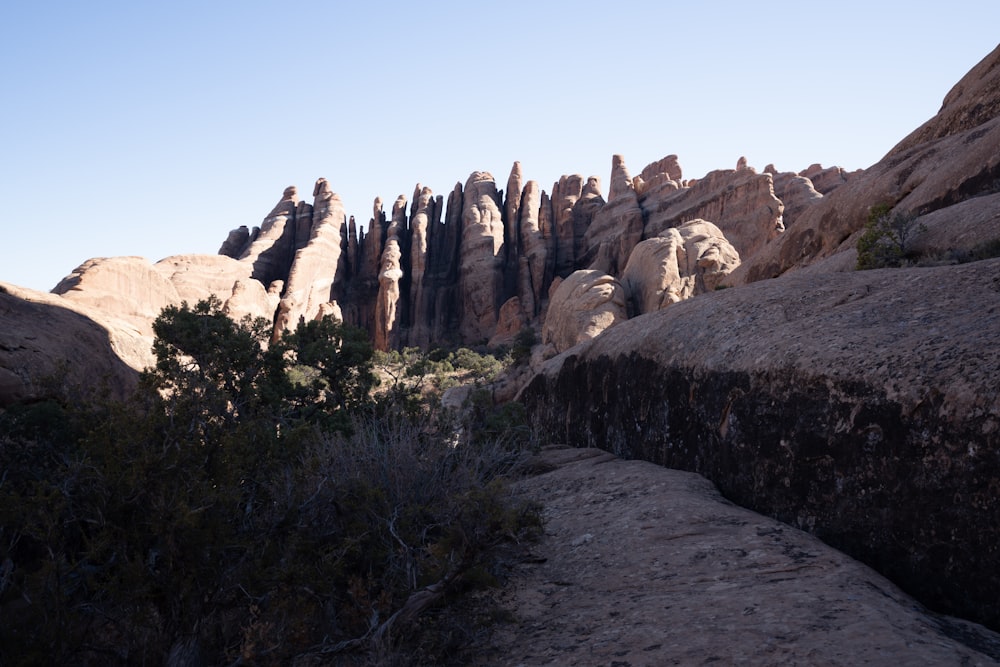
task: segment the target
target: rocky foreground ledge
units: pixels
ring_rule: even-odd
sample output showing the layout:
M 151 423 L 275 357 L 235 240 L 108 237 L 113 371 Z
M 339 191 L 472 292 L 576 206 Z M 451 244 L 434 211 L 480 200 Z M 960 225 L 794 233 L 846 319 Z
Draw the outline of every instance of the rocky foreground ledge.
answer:
M 544 504 L 547 529 L 530 562 L 519 565 L 501 602 L 516 620 L 499 628 L 477 665 L 601 665 L 612 666 L 725 664 L 730 665 L 1000 665 L 1000 635 L 970 622 L 932 614 L 879 574 L 803 532 L 729 503 L 704 477 L 639 461 L 624 461 L 598 449 L 548 448 L 541 456 L 556 469 L 521 482 L 517 491 Z

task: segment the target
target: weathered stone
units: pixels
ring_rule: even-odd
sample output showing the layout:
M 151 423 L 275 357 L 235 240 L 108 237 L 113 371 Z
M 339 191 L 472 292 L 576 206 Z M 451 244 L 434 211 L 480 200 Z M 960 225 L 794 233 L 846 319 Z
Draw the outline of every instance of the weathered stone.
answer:
M 52 293 L 57 294 L 70 301 L 96 310 L 111 313 L 117 318 L 127 321 L 144 336 L 152 336 L 152 322 L 166 306 L 180 302 L 182 298 L 173 281 L 144 257 L 113 257 L 109 258 L 93 258 L 83 263 L 53 288 Z M 227 257 L 219 256 L 224 262 L 239 266 L 236 260 Z M 202 298 L 207 297 L 210 292 L 204 292 Z M 228 291 L 219 298 L 228 296 Z
M 876 164 L 850 179 L 800 216 L 794 227 L 756 256 L 743 258 L 744 263 L 730 278 L 737 284 L 774 277 L 792 269 L 801 268 L 837 253 L 854 251 L 857 237 L 851 237 L 867 223 L 869 210 L 876 205 L 889 205 L 898 213 L 927 214 L 979 196 L 997 193 L 1000 187 L 1000 118 L 995 114 L 1000 105 L 1000 50 L 999 46 L 955 86 L 937 115 L 901 142 Z
M 709 220 L 718 226 L 745 261 L 784 231 L 782 202 L 775 196 L 771 174 L 759 174 L 750 167 L 741 169 L 713 171 L 689 187 L 652 192 L 647 188 L 639 198 L 646 222 L 645 238 L 656 236 L 666 229 L 693 219 Z
M 994 665 L 1000 655 L 1000 636 L 974 624 L 931 614 L 883 577 L 805 533 L 731 504 L 700 476 L 639 461 L 625 461 L 598 450 L 550 446 L 544 447 L 535 466 L 548 472 L 518 481 L 514 492 L 543 506 L 545 533 L 507 578 L 500 605 L 517 623 L 498 623 L 486 644 L 476 647 L 474 665 L 578 664 L 583 665 L 815 665 L 849 667 L 860 665 Z
M 382 350 L 395 349 L 399 347 L 401 322 L 405 320 L 402 315 L 401 292 L 400 283 L 404 274 L 401 264 L 402 253 L 401 244 L 401 237 L 406 227 L 406 196 L 400 195 L 394 204 L 385 244 L 381 259 L 381 269 L 379 275 L 379 290 L 375 313 L 375 327 L 373 343 L 375 349 Z
M 933 608 L 1000 628 L 1000 573 L 995 566 L 1000 555 L 1000 493 L 1000 391 L 995 383 L 1000 371 L 1000 258 L 956 266 L 810 275 L 803 273 L 706 294 L 615 326 L 581 347 L 559 357 L 522 392 L 535 431 L 548 441 L 600 446 L 626 458 L 640 458 L 706 475 L 731 500 L 816 534 L 833 546 L 868 563 Z
M 914 131 L 893 148 L 887 157 L 897 154 L 903 154 L 923 144 L 957 134 L 962 135 L 1000 117 L 1000 48 L 999 45 L 970 71 L 946 94 L 938 114 Z
M 799 173 L 798 175 L 809 179 L 816 191 L 824 195 L 826 195 L 847 182 L 852 177 L 860 173 L 860 170 L 855 172 L 848 172 L 841 167 L 835 166 L 824 168 L 821 164 L 815 163 Z
M 212 295 L 216 295 L 225 306 L 238 290 L 242 293 L 236 299 L 241 305 L 233 308 L 243 314 L 273 320 L 275 310 L 273 301 L 262 284 L 249 276 L 250 268 L 248 264 L 220 255 L 192 255 L 169 256 L 156 263 L 153 268 L 174 286 L 178 298 L 169 303 L 174 304 L 185 301 L 192 305 Z M 139 279 L 137 275 L 135 290 L 149 290 L 148 278 Z
M 103 384 L 109 389 L 113 397 L 124 398 L 134 389 L 138 380 L 137 370 L 149 365 L 152 356 L 149 350 L 150 339 L 110 319 L 101 319 L 100 309 L 52 294 L 30 290 L 6 283 L 0 284 L 0 408 L 18 402 L 53 397 L 68 399 L 77 391 L 95 390 Z
M 341 298 L 345 268 L 341 258 L 347 241 L 346 216 L 339 196 L 331 190 L 325 178 L 318 179 L 313 192 L 314 198 L 311 230 L 308 242 L 296 252 L 286 285 L 286 290 L 280 303 L 275 328 L 276 335 L 287 329 L 294 329 L 300 320 L 310 321 L 317 317 L 322 304 Z
M 504 248 L 504 263 L 503 292 L 501 299 L 505 300 L 518 294 L 519 252 L 520 248 L 518 242 L 523 182 L 523 175 L 520 162 L 514 162 L 508 180 L 504 198 L 503 221 L 505 233 Z
M 584 250 L 580 262 L 590 268 L 617 276 L 623 270 L 633 249 L 643 236 L 644 218 L 632 181 L 622 156 L 616 154 L 612 159 L 611 183 L 608 202 L 597 210 L 584 234 L 583 243 Z
M 230 231 L 228 236 L 219 249 L 218 254 L 237 259 L 242 255 L 245 249 L 249 247 L 250 241 L 250 232 L 247 226 L 243 225 Z
M 554 250 L 554 274 L 564 278 L 575 270 L 575 247 L 573 210 L 583 191 L 583 177 L 577 174 L 572 175 L 564 175 L 554 184 L 551 198 L 553 235 L 555 239 Z
M 739 264 L 739 255 L 716 226 L 706 221 L 696 220 L 665 231 L 659 236 L 641 242 L 635 247 L 622 274 L 621 280 L 631 306 L 630 316 L 657 311 L 669 305 L 715 289 L 722 279 Z
M 493 348 L 512 345 L 520 331 L 528 326 L 529 322 L 524 313 L 520 298 L 512 297 L 503 304 L 500 309 L 495 333 L 489 341 L 488 346 Z
M 518 254 L 519 266 L 518 294 L 524 310 L 531 318 L 538 316 L 547 288 L 545 281 L 545 271 L 548 252 L 547 242 L 541 228 L 541 220 L 542 194 L 536 181 L 528 181 L 523 188 L 521 205 L 519 209 L 520 221 L 520 246 Z
M 616 278 L 597 271 L 581 270 L 575 272 L 557 284 L 554 282 L 542 334 L 542 343 L 552 343 L 557 351 L 561 352 L 592 338 L 627 319 L 627 309 L 624 289 Z
M 657 199 L 663 196 L 665 192 L 673 191 L 688 186 L 682 179 L 682 172 L 676 155 L 670 155 L 658 161 L 649 164 L 637 176 L 632 179 L 632 186 L 638 196 Z
M 492 176 L 485 172 L 474 172 L 465 183 L 459 277 L 462 311 L 460 334 L 466 341 L 486 341 L 492 336 L 495 330 L 502 292 L 504 231 L 499 196 Z
M 429 312 L 431 308 L 430 290 L 426 287 L 428 256 L 431 250 L 430 235 L 436 231 L 433 227 L 440 223 L 434 214 L 435 202 L 431 189 L 418 185 L 415 191 L 415 200 L 414 211 L 410 221 L 410 290 L 411 318 L 409 324 L 409 344 L 424 347 L 430 346 L 431 334 Z
M 251 276 L 266 286 L 275 280 L 283 279 L 288 276 L 296 247 L 296 225 L 295 216 L 298 202 L 297 191 L 293 185 L 284 190 L 281 200 L 263 221 L 259 230 L 252 242 L 239 256 L 240 260 L 252 265 Z
M 783 202 L 783 226 L 787 229 L 801 214 L 806 209 L 815 204 L 823 198 L 823 194 L 816 190 L 812 182 L 808 177 L 792 172 L 777 172 L 773 165 L 768 165 L 764 171 L 772 176 L 774 193 Z

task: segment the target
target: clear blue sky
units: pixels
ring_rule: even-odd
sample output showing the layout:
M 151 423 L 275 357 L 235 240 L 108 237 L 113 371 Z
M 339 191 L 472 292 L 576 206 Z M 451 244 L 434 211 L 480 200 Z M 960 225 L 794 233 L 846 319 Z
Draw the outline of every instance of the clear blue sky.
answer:
M 315 2 L 301 1 L 39 2 L 1 4 L 0 105 L 0 280 L 46 291 L 90 256 L 142 255 L 154 261 L 178 253 L 215 253 L 231 228 L 257 225 L 292 183 L 309 198 L 315 178 L 327 177 L 357 220 L 367 224 L 376 195 L 390 203 L 420 182 L 443 194 L 474 170 L 491 171 L 503 188 L 514 159 L 547 190 L 564 172 L 600 176 L 606 193 L 612 153 L 623 153 L 633 174 L 652 161 L 676 152 L 687 178 L 734 166 L 743 154 L 753 167 L 800 171 L 815 161 L 857 169 L 874 163 L 900 139 L 936 113 L 949 88 L 995 47 L 1000 36 L 1000 2 L 677 2 L 634 0 L 627 2 Z

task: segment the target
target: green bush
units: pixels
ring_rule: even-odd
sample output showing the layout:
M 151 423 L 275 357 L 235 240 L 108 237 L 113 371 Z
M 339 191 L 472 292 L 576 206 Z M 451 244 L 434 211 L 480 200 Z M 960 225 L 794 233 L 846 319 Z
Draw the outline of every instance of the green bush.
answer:
M 538 511 L 511 500 L 502 479 L 518 469 L 526 454 L 508 442 L 481 437 L 464 447 L 452 447 L 453 427 L 428 408 L 417 411 L 375 394 L 371 347 L 362 333 L 329 320 L 305 324 L 278 342 L 264 347 L 268 327 L 257 321 L 232 322 L 214 299 L 164 310 L 154 325 L 156 366 L 146 371 L 135 394 L 123 404 L 99 396 L 73 403 L 45 402 L 0 413 L 0 625 L 0 665 L 162 663 L 169 652 L 199 653 L 208 663 L 288 664 L 297 660 L 320 660 L 346 650 L 369 650 L 406 639 L 416 614 L 496 567 L 499 546 L 538 525 Z
M 916 222 L 916 216 L 893 212 L 889 205 L 882 204 L 872 207 L 863 233 L 857 242 L 857 269 L 862 270 L 902 266 L 907 257 L 909 250 L 908 245 L 914 234 L 925 231 L 927 227 Z

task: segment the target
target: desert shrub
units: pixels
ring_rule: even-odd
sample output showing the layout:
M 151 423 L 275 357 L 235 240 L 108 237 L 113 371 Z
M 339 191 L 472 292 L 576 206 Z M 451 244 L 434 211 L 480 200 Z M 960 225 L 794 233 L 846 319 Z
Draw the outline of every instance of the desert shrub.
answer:
M 911 214 L 893 213 L 891 207 L 883 204 L 872 207 L 864 231 L 857 242 L 857 269 L 862 270 L 901 266 L 907 258 L 909 243 L 914 235 L 926 229 L 922 224 L 916 222 L 916 217 Z
M 966 261 L 976 261 L 998 257 L 1000 257 L 1000 238 L 996 238 L 978 244 L 969 251 Z
M 528 362 L 531 357 L 532 348 L 539 342 L 536 331 L 530 327 L 524 327 L 518 334 L 510 351 L 511 358 L 513 365 L 522 365 Z
M 488 382 L 494 379 L 504 368 L 504 364 L 492 354 L 487 353 L 481 354 L 465 347 L 461 347 L 450 354 L 448 359 L 454 368 L 468 370 L 477 378 Z
M 75 403 L 43 402 L 0 413 L 0 617 L 0 664 L 121 664 L 161 662 L 168 651 L 198 653 L 209 663 L 287 664 L 303 657 L 319 661 L 344 651 L 391 647 L 408 637 L 416 615 L 495 569 L 499 545 L 517 539 L 538 523 L 537 510 L 513 502 L 502 481 L 521 466 L 525 453 L 505 440 L 480 437 L 453 448 L 453 425 L 429 408 L 416 411 L 375 393 L 371 348 L 363 334 L 328 320 L 303 325 L 274 345 L 262 346 L 268 332 L 261 322 L 229 320 L 213 300 L 166 309 L 154 325 L 156 366 L 146 371 L 129 402 L 114 402 L 98 395 Z

